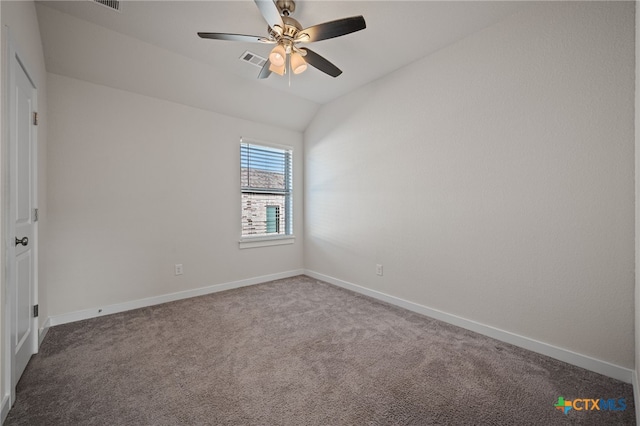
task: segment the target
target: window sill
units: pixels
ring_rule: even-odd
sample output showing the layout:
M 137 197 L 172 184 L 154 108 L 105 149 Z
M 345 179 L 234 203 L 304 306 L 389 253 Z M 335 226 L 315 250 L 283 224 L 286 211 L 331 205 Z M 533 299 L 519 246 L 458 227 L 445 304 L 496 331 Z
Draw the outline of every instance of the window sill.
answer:
M 244 238 L 239 241 L 239 248 L 242 249 L 255 248 L 260 247 L 280 245 L 293 244 L 295 241 L 295 236 L 291 235 L 285 235 L 287 236 L 269 237 L 262 237 Z

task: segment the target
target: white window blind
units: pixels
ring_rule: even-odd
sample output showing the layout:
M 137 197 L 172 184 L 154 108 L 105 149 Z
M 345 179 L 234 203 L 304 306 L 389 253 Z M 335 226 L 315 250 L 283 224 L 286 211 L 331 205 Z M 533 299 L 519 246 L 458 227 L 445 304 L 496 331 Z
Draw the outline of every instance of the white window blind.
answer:
M 240 144 L 241 179 L 242 237 L 263 237 L 283 235 L 292 235 L 292 149 L 277 148 L 244 141 Z

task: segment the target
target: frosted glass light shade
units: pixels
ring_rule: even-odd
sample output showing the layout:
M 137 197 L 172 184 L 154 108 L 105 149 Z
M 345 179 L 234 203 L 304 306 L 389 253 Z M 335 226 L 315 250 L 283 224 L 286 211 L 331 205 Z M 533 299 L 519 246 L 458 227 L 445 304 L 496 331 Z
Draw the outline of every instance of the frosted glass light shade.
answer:
M 299 74 L 303 72 L 307 69 L 307 64 L 303 57 L 302 57 L 299 53 L 295 52 L 291 54 L 291 68 L 294 74 Z
M 280 44 L 279 44 L 275 47 L 274 47 L 269 56 L 269 61 L 274 65 L 277 67 L 284 66 L 285 62 L 286 54 L 284 47 Z
M 277 66 L 272 63 L 271 63 L 269 67 L 269 70 L 282 76 L 285 74 L 285 67 L 284 62 L 281 66 Z

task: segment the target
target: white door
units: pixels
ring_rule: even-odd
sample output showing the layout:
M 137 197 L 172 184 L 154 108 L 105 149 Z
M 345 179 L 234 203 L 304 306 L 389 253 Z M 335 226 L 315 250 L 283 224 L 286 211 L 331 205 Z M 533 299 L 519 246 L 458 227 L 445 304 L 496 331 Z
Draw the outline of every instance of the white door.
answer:
M 36 97 L 36 89 L 16 56 L 12 55 L 11 72 L 10 117 L 9 130 L 10 134 L 9 149 L 9 221 L 14 235 L 9 235 L 10 289 L 8 299 L 10 305 L 11 319 L 12 383 L 14 389 L 30 358 L 37 351 L 37 325 L 34 314 L 36 260 L 35 239 L 35 176 L 36 132 L 34 117 Z

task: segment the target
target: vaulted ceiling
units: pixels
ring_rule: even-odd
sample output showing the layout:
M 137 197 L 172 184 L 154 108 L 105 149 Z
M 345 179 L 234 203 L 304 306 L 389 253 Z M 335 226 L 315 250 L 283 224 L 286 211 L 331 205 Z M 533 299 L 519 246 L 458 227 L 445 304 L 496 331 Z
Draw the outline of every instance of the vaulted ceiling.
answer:
M 335 79 L 311 67 L 303 74 L 281 77 L 273 73 L 268 79 L 257 80 L 259 68 L 239 59 L 247 50 L 263 57 L 268 57 L 270 45 L 201 39 L 195 34 L 200 31 L 238 33 L 262 36 L 267 34 L 267 25 L 253 0 L 216 1 L 121 1 L 121 11 L 117 12 L 89 0 L 77 1 L 43 1 L 36 4 L 47 71 L 54 73 L 256 121 L 301 131 L 306 128 L 319 106 L 495 23 L 526 6 L 525 2 L 445 1 L 320 1 L 298 0 L 293 15 L 304 27 L 349 16 L 364 15 L 367 25 L 366 30 L 308 45 L 342 69 L 343 74 Z

